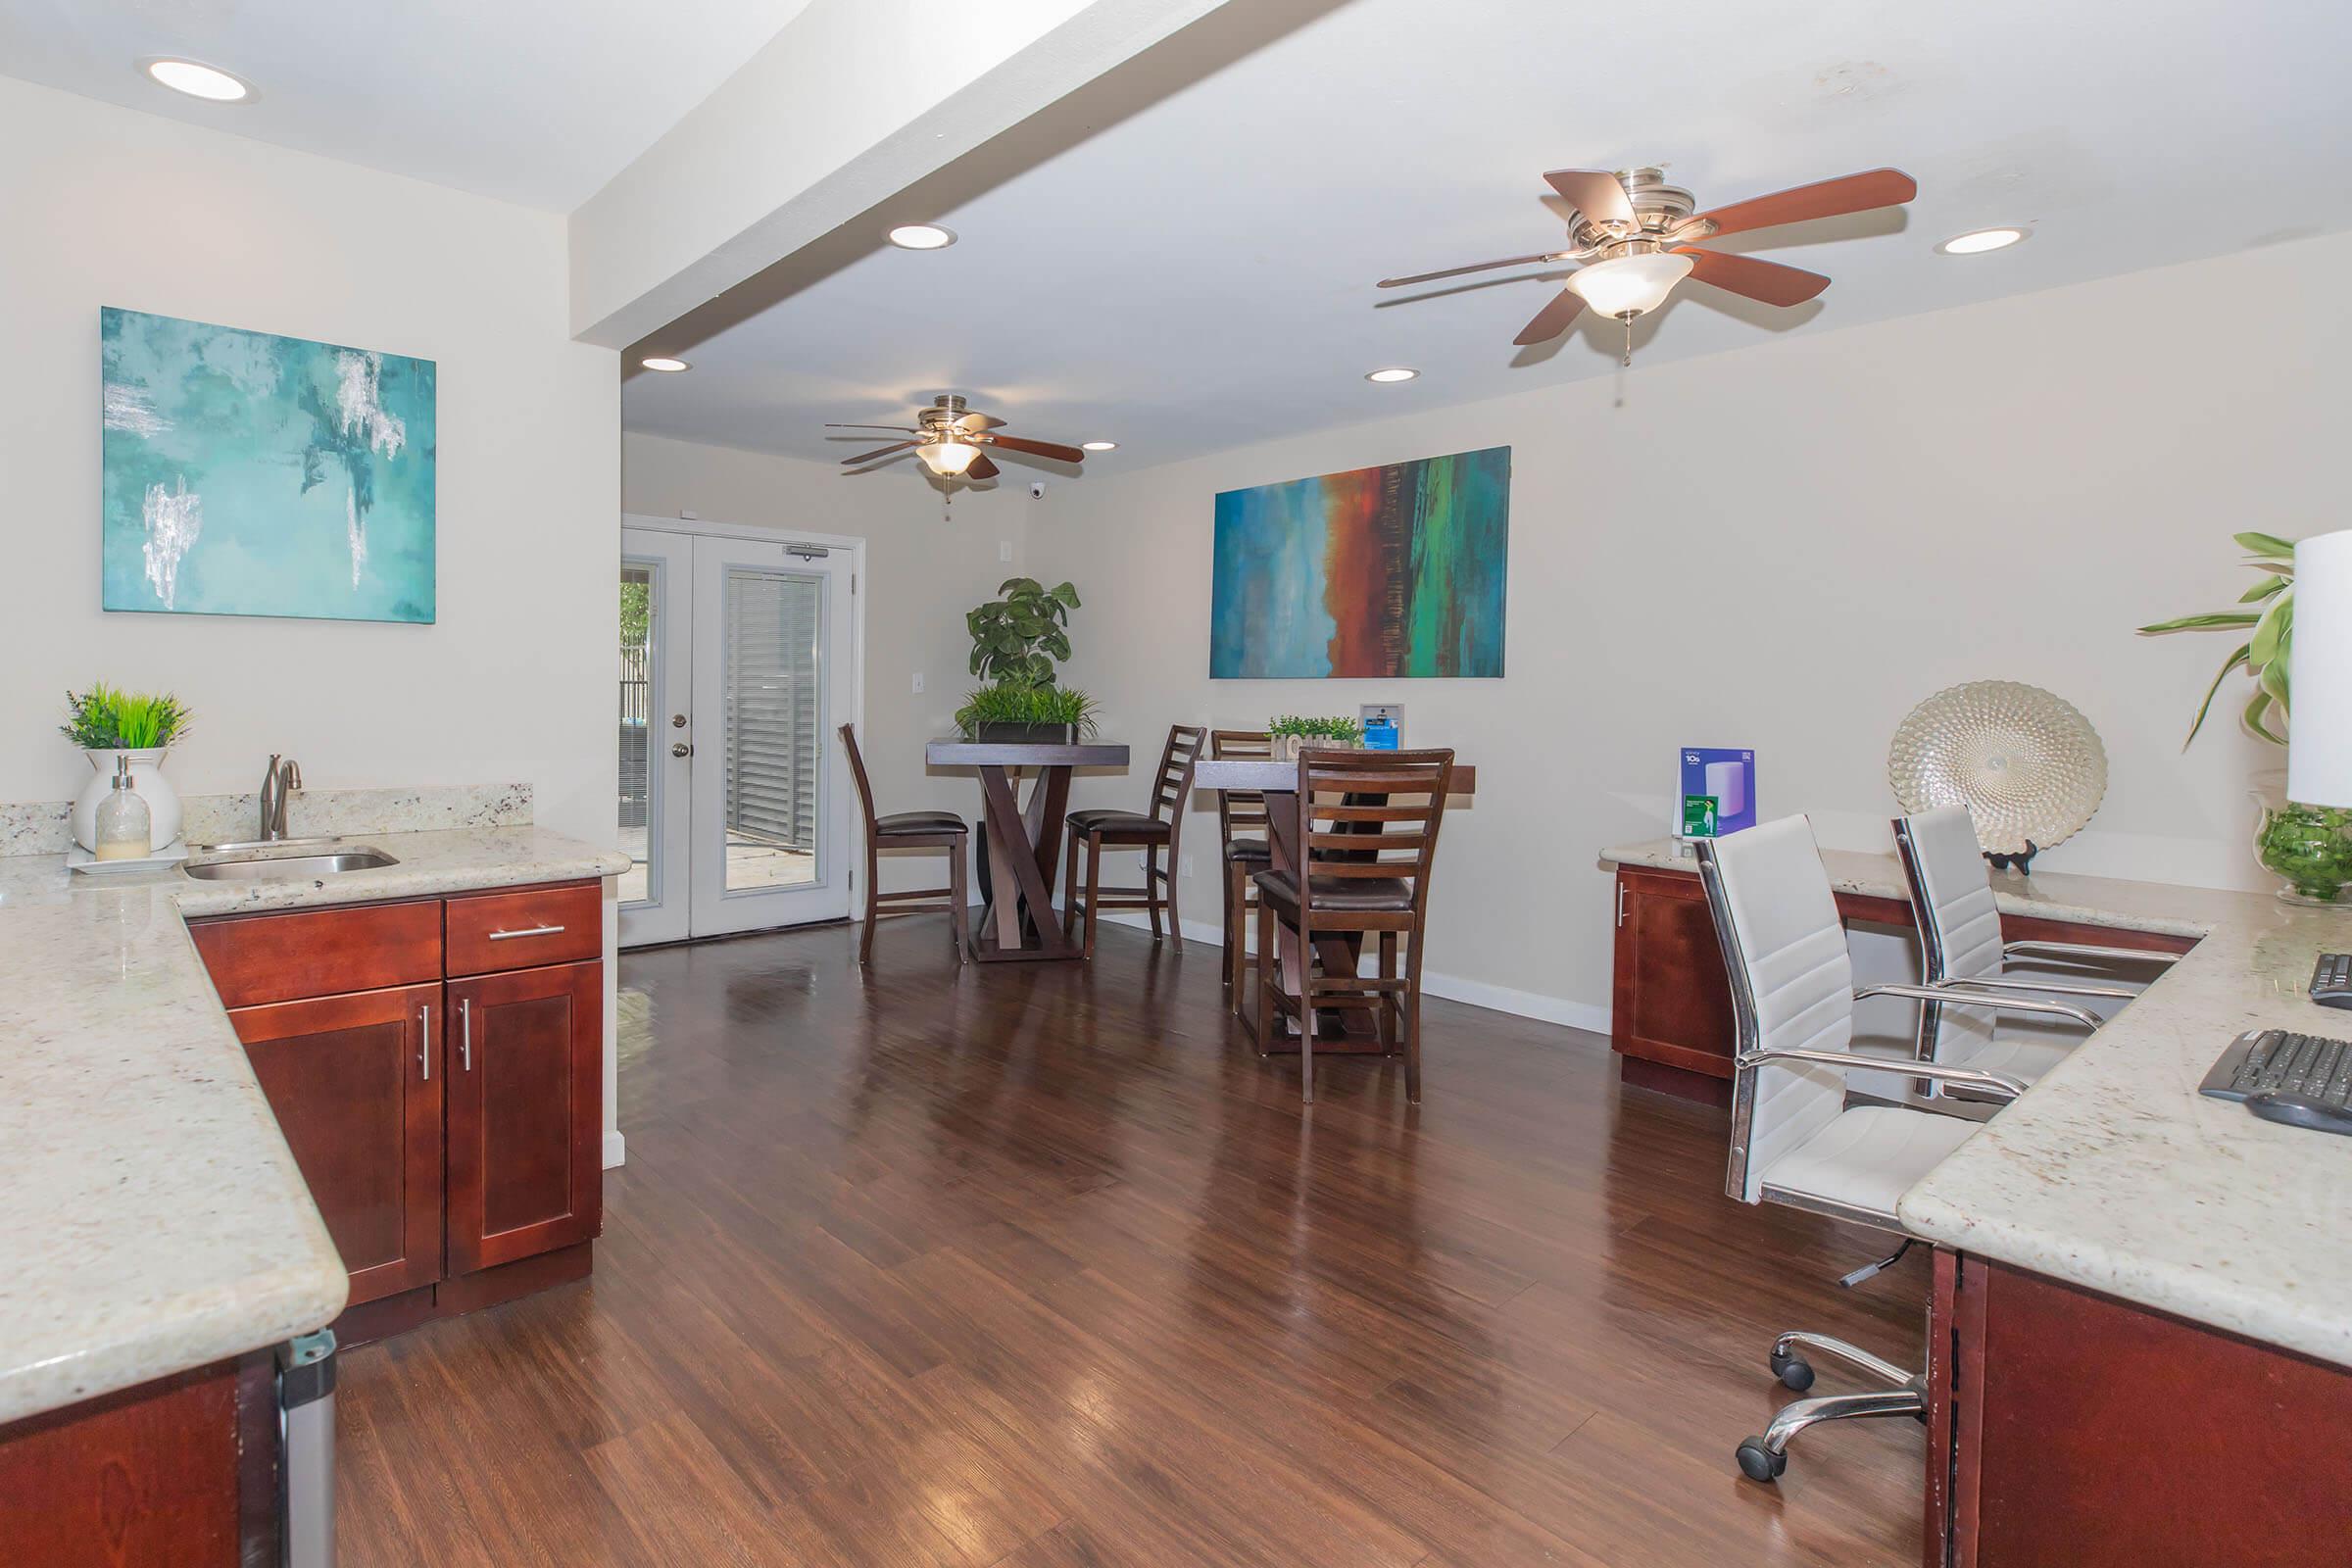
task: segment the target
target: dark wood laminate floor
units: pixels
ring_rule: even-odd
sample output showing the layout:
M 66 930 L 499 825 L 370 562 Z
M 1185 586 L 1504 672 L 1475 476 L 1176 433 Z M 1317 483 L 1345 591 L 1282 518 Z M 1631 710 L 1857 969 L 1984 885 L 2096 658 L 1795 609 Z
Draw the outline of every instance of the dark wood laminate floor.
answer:
M 619 1099 L 630 1162 L 607 1176 L 607 1226 L 593 1280 L 348 1354 L 341 1379 L 341 1547 L 346 1565 L 830 1564 L 1054 1568 L 1115 1564 L 1449 1565 L 1915 1564 L 1923 1433 L 1910 1421 L 1847 1423 L 1808 1435 L 1777 1491 L 1738 1480 L 1730 1450 L 1785 1398 L 1762 1362 L 1776 1329 L 1818 1327 L 1916 1365 L 1926 1270 L 1918 1259 L 1851 1294 L 1833 1279 L 1873 1250 L 1866 1232 L 1722 1198 L 1722 1115 L 1616 1086 L 1603 1040 L 1440 1001 L 1426 1004 L 1426 1103 L 1407 1108 L 1395 1064 L 1327 1061 L 1310 1118 L 1298 1105 L 1295 1063 L 1261 1064 L 1223 1009 L 1215 954 L 1106 927 L 1096 963 L 955 967 L 937 918 L 887 924 L 871 979 L 860 979 L 849 930 L 770 936 L 623 957 Z

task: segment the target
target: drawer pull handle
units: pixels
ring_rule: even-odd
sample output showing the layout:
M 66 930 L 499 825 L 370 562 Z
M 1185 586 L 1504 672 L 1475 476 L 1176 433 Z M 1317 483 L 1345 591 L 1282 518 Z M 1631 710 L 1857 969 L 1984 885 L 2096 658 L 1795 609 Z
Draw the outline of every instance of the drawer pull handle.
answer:
M 430 1076 L 429 1056 L 430 1047 L 430 1019 L 429 1004 L 420 1004 L 418 1009 L 420 1028 L 420 1035 L 418 1055 L 420 1080 L 429 1082 Z
M 487 939 L 493 941 L 548 936 L 564 933 L 565 927 L 562 923 L 513 930 L 498 930 L 487 933 Z

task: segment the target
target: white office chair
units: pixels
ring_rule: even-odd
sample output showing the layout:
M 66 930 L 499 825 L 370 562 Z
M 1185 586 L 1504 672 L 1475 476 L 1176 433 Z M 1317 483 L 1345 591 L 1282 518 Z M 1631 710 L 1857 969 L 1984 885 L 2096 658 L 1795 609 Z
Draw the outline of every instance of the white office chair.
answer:
M 1727 1192 L 1743 1202 L 1776 1202 L 1900 1234 L 1895 1205 L 1901 1194 L 1975 1133 L 1975 1122 L 1909 1106 L 1845 1105 L 1845 1074 L 1886 1071 L 1887 1060 L 1850 1052 L 1854 991 L 1846 937 L 1809 823 L 1800 815 L 1698 844 L 1700 871 L 1730 976 L 1738 1033 Z M 1925 1379 L 1841 1341 L 1792 1331 L 1776 1339 L 1768 1362 L 1784 1385 L 1800 1393 L 1814 1382 L 1806 1351 L 1833 1356 L 1886 1386 L 1883 1391 L 1798 1399 L 1781 1408 L 1764 1433 L 1739 1445 L 1738 1463 L 1749 1479 L 1771 1483 L 1786 1469 L 1786 1446 L 1798 1432 L 1821 1421 L 1859 1416 L 1925 1415 Z M 2007 1099 L 2024 1091 L 2015 1078 L 1946 1063 L 1922 1062 L 1905 1070 Z
M 1953 805 L 1893 819 L 1892 826 L 1920 939 L 1923 981 L 1917 1034 L 1919 1058 L 1990 1071 L 2033 1082 L 2072 1051 L 2073 1041 L 2001 1035 L 1983 1008 L 1967 1007 L 1947 1017 L 1944 1004 L 1968 997 L 2016 992 L 2130 1001 L 2136 993 L 2125 988 L 2008 976 L 2004 969 L 2009 956 L 2030 952 L 2074 960 L 2127 959 L 2170 963 L 2168 955 L 2042 941 L 2003 943 L 1998 909 L 1968 808 Z M 2013 997 L 2002 1010 L 2062 1017 L 2090 1031 L 2100 1020 L 2084 1008 L 2028 997 Z M 1929 1084 L 1924 1091 L 1939 1096 L 1947 1086 Z

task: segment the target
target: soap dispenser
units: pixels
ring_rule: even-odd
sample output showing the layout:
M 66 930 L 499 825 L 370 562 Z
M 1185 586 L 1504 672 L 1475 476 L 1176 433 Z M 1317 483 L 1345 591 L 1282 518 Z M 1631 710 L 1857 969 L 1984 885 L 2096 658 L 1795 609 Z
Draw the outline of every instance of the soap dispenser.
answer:
M 143 858 L 152 853 L 152 816 L 148 805 L 134 790 L 129 759 L 119 756 L 110 793 L 95 814 L 95 858 L 102 860 Z

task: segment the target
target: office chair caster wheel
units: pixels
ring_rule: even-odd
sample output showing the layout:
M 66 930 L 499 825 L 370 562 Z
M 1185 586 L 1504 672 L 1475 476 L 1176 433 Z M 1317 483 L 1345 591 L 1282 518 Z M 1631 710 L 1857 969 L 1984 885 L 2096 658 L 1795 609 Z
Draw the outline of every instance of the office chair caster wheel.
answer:
M 1785 1472 L 1787 1465 L 1786 1453 L 1771 1453 L 1761 1439 L 1752 1437 L 1745 1440 L 1737 1447 L 1737 1460 L 1746 1479 L 1764 1484 L 1772 1484 Z
M 1769 1357 L 1771 1369 L 1783 1386 L 1793 1392 L 1802 1393 L 1811 1388 L 1815 1380 L 1814 1369 L 1799 1355 L 1775 1353 Z

